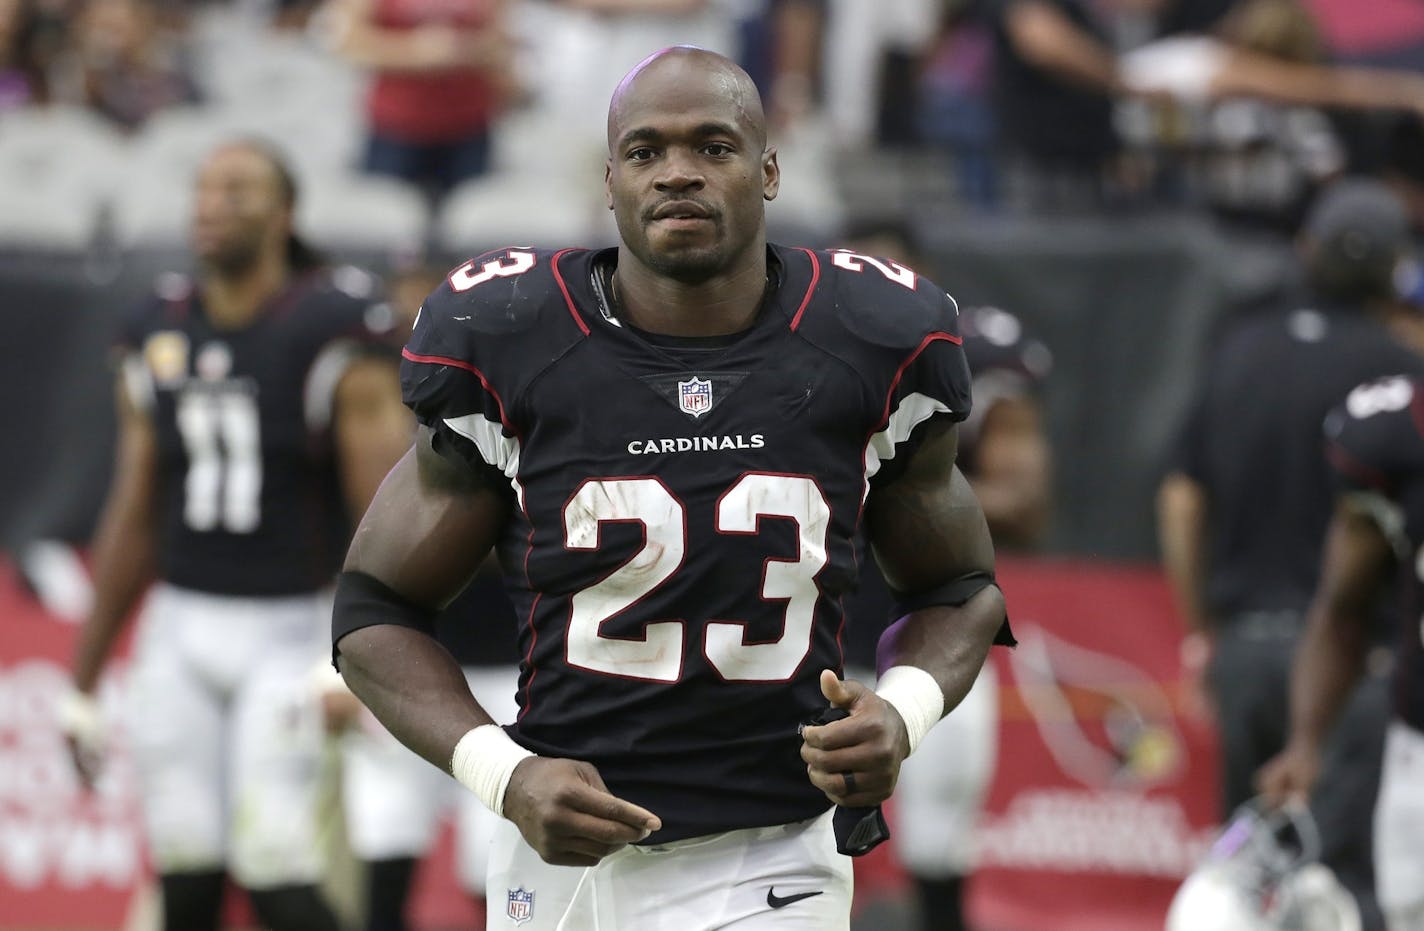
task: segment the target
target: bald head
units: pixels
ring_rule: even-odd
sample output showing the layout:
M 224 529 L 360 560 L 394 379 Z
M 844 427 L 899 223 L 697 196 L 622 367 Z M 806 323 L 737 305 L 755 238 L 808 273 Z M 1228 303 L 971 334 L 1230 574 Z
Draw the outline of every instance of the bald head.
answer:
M 760 95 L 750 76 L 732 60 L 715 52 L 691 46 L 674 46 L 654 53 L 634 67 L 618 85 L 611 100 L 607 123 L 608 144 L 611 152 L 627 132 L 635 130 L 638 116 L 650 108 L 681 110 L 711 102 L 721 103 L 736 115 L 741 130 L 761 148 L 765 149 L 767 141 L 766 121 Z

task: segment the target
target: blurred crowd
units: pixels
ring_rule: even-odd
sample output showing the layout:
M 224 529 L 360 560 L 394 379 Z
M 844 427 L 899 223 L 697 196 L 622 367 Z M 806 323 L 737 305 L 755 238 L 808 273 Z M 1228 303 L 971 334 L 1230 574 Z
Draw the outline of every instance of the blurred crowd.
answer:
M 1424 105 L 1424 22 L 1400 33 L 1380 69 L 1334 48 L 1318 17 L 1334 0 L 568 0 L 259 0 L 191 5 L 166 0 L 0 0 L 0 209 L 0 245 L 82 247 L 109 233 L 130 247 L 181 242 L 183 208 L 170 183 L 224 135 L 263 135 L 290 152 L 309 197 L 314 237 L 330 229 L 339 248 L 443 244 L 455 252 L 505 236 L 607 238 L 611 228 L 578 180 L 601 169 L 600 116 L 617 77 L 651 48 L 692 43 L 732 54 L 753 74 L 768 101 L 783 159 L 797 168 L 798 182 L 772 211 L 771 223 L 823 238 L 865 207 L 856 189 L 873 189 L 887 151 L 919 154 L 926 185 L 964 209 L 1042 212 L 1196 205 L 1251 228 L 1291 230 L 1318 184 L 1345 171 L 1390 172 L 1417 183 L 1424 172 L 1417 119 Z M 1352 17 L 1374 16 L 1365 5 L 1348 5 Z M 887 214 L 903 205 L 871 202 Z

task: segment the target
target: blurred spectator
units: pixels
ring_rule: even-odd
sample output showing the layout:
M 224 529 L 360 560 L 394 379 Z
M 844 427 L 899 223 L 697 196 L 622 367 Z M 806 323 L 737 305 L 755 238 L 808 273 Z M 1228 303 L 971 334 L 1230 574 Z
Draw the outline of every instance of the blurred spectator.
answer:
M 799 123 L 817 107 L 820 98 L 821 53 L 826 25 L 826 0 L 751 0 L 750 6 L 743 9 L 740 19 L 739 36 L 740 50 L 739 61 L 753 78 L 762 94 L 770 122 L 775 128 L 787 128 Z
M 0 0 L 0 111 L 44 101 L 47 91 L 45 76 L 39 59 L 35 41 L 38 23 L 31 0 Z
M 197 102 L 199 94 L 181 43 L 160 29 L 156 8 L 147 0 L 88 0 L 77 19 L 73 48 L 61 62 L 54 97 L 86 106 L 125 129 L 135 130 L 156 112 L 175 105 Z
M 919 61 L 934 36 L 939 10 L 938 0 L 885 0 L 873 4 L 856 0 L 831 0 L 827 33 L 826 104 L 839 142 L 854 146 L 876 143 L 906 143 L 915 141 L 914 114 L 914 79 Z
M 920 70 L 917 124 L 920 136 L 927 142 L 944 146 L 955 156 L 958 182 L 963 201 L 985 207 L 994 202 L 995 186 L 993 145 L 995 136 L 993 112 L 989 97 L 992 65 L 992 38 L 980 22 L 971 15 L 971 0 L 950 0 L 945 6 L 937 40 L 927 54 Z
M 418 185 L 435 201 L 461 182 L 484 174 L 489 167 L 492 122 L 509 87 L 510 47 L 504 28 L 507 0 L 332 0 L 328 21 L 336 49 L 352 61 L 371 70 L 373 77 L 367 101 L 368 138 L 363 167 L 369 172 L 402 178 Z
M 1189 634 L 1183 643 L 1182 660 L 1188 680 L 1206 687 L 1221 737 L 1223 817 L 1252 797 L 1255 770 L 1282 749 L 1287 735 L 1289 666 L 1316 583 L 1320 551 L 1333 504 L 1320 433 L 1324 415 L 1360 382 L 1389 373 L 1424 373 L 1424 357 L 1401 336 L 1418 318 L 1395 298 L 1393 272 L 1408 243 L 1404 207 L 1379 183 L 1345 178 L 1326 188 L 1308 216 L 1299 251 L 1313 293 L 1308 303 L 1243 322 L 1221 341 L 1181 431 L 1175 458 L 1158 492 L 1159 536 L 1164 563 Z M 1384 676 L 1374 675 L 1355 693 L 1331 741 L 1319 790 L 1311 801 L 1322 834 L 1322 859 L 1359 900 L 1367 930 L 1381 927 L 1373 896 L 1370 815 L 1378 777 L 1387 703 Z
M 1345 167 L 1346 154 L 1326 115 L 1315 107 L 1424 110 L 1424 75 L 1409 72 L 1330 66 L 1315 21 L 1297 0 L 1246 0 L 1222 20 L 1216 34 L 1180 35 L 1152 42 L 1122 56 L 1120 75 L 1128 91 L 1156 96 L 1163 113 L 1159 124 L 1186 155 L 1185 172 L 1190 188 L 1226 217 L 1293 231 L 1315 187 Z
M 986 12 L 994 41 L 994 104 L 1010 197 L 1020 207 L 1082 207 L 1100 203 L 1108 191 L 1119 146 L 1112 123 L 1112 101 L 1109 96 L 1122 90 L 1106 27 L 1082 0 L 986 0 Z

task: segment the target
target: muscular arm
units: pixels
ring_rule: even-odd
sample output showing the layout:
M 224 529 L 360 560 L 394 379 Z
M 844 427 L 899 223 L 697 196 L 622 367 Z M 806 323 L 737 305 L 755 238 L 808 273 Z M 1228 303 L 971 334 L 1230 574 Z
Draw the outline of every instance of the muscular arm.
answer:
M 1262 795 L 1275 804 L 1308 795 L 1317 778 L 1323 747 L 1336 718 L 1363 671 L 1369 616 L 1374 597 L 1387 575 L 1393 556 L 1389 543 L 1373 520 L 1347 500 L 1338 505 L 1327 534 L 1320 581 L 1307 617 L 1305 631 L 1294 658 L 1290 686 L 1290 734 L 1285 749 L 1262 768 L 1257 778 Z
M 355 521 L 364 514 L 382 480 L 411 444 L 415 424 L 401 400 L 398 370 L 392 361 L 375 358 L 364 358 L 353 362 L 339 381 L 335 393 L 335 413 L 334 432 L 341 478 L 349 513 Z
M 995 586 L 987 586 L 959 605 L 934 605 L 910 612 L 889 627 L 879 641 L 877 664 L 882 675 L 881 690 L 891 688 L 886 670 L 905 665 L 916 669 L 898 671 L 914 680 L 913 697 L 902 690 L 898 699 L 870 691 L 855 681 L 839 682 L 830 670 L 822 672 L 822 692 L 835 706 L 847 710 L 850 716 L 828 725 L 804 728 L 801 756 L 808 765 L 808 777 L 833 803 L 854 807 L 877 805 L 889 797 L 897 781 L 900 764 L 912 751 L 911 720 L 919 733 L 960 703 L 973 685 L 1006 614 L 1002 595 Z M 969 484 L 954 465 L 958 430 L 951 426 L 926 439 L 897 481 L 871 492 L 865 515 L 871 546 L 889 585 L 912 594 L 936 589 L 967 575 L 993 572 L 993 552 L 985 519 Z M 937 687 L 943 701 L 921 694 Z
M 115 474 L 93 543 L 95 598 L 93 609 L 81 629 L 73 660 L 74 685 L 81 691 L 91 694 L 120 630 L 154 575 L 156 558 L 156 442 L 151 418 L 134 404 L 121 378 L 117 387 L 118 409 L 118 437 Z
M 445 606 L 463 588 L 502 532 L 511 510 L 510 497 L 478 479 L 469 469 L 449 463 L 432 449 L 430 431 L 422 427 L 414 449 L 402 459 L 381 486 L 356 533 L 345 568 L 370 575 L 412 603 L 432 609 Z M 457 745 L 475 729 L 495 723 L 471 694 L 459 664 L 433 638 L 418 630 L 389 623 L 351 631 L 339 643 L 341 673 L 353 691 L 397 739 L 432 763 L 474 785 L 453 766 Z M 508 774 L 501 810 L 547 863 L 588 867 L 628 843 L 642 839 L 662 826 L 655 814 L 611 795 L 594 766 L 582 761 L 531 756 L 517 762 Z M 475 756 L 476 764 L 493 765 L 499 761 Z
M 872 492 L 867 504 L 866 519 L 870 543 L 887 582 L 897 591 L 916 592 L 934 589 L 969 573 L 994 571 L 994 553 L 985 518 L 971 487 L 954 463 L 957 450 L 957 428 L 951 427 L 924 441 L 905 471 L 893 484 Z M 881 672 L 895 665 L 915 666 L 931 674 L 944 692 L 944 713 L 956 707 L 970 689 L 1005 618 L 1005 606 L 1000 591 L 990 585 L 959 606 L 939 605 L 914 611 L 893 624 L 880 639 L 876 663 Z
M 1347 501 L 1338 506 L 1327 535 L 1320 583 L 1307 616 L 1306 629 L 1293 664 L 1291 683 L 1291 738 L 1315 748 L 1321 747 L 1338 712 L 1363 671 L 1372 604 L 1394 558 L 1388 542 L 1374 521 Z
M 377 492 L 355 534 L 344 568 L 371 576 L 414 604 L 434 611 L 444 606 L 462 590 L 492 547 L 509 516 L 509 499 L 433 451 L 429 429 L 422 428 L 414 448 L 397 463 Z M 351 689 L 399 741 L 448 772 L 455 745 L 468 730 L 493 721 L 472 696 L 458 663 L 433 638 L 418 630 L 393 624 L 379 624 L 352 631 L 339 641 L 340 671 Z

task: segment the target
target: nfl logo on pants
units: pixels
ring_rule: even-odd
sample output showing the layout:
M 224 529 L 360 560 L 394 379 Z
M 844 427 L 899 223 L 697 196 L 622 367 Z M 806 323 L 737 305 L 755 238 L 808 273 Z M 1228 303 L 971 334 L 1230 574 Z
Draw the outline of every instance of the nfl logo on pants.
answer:
M 518 924 L 521 924 L 532 919 L 534 903 L 534 892 L 521 889 L 507 891 L 507 907 L 506 912 L 507 916 Z

